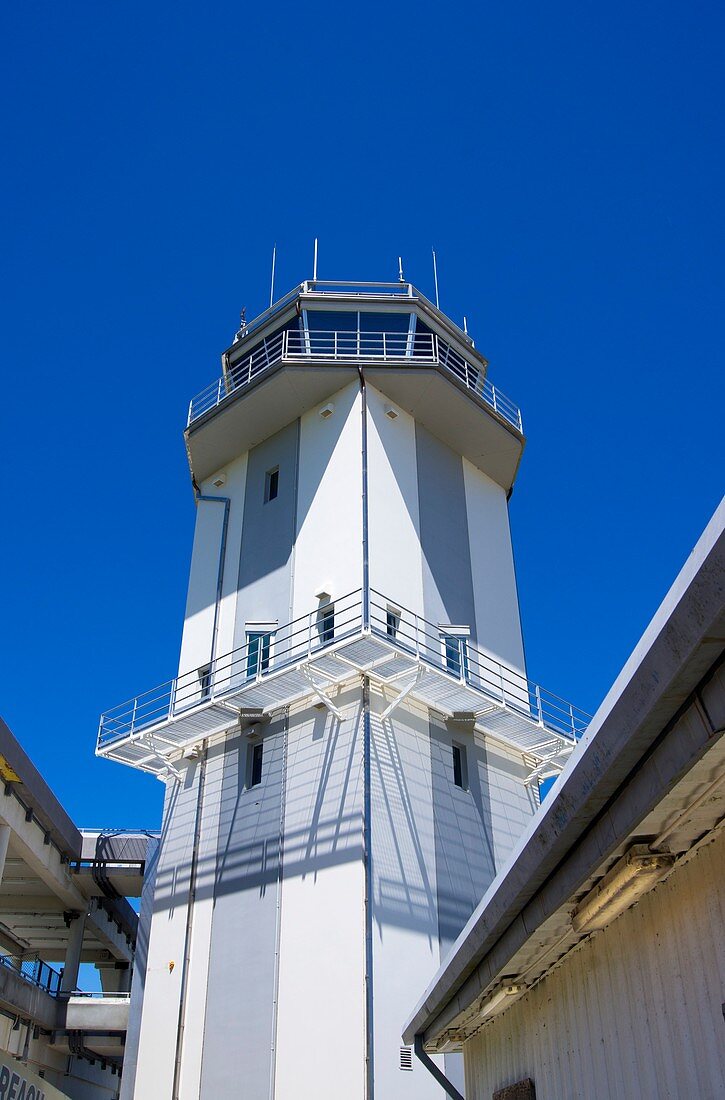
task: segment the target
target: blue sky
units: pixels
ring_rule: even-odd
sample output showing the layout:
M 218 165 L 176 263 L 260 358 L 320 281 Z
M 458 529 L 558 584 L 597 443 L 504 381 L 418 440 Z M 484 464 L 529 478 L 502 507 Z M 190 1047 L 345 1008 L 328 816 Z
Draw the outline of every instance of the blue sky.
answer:
M 279 292 L 311 274 L 313 237 L 320 238 L 320 278 L 393 279 L 402 253 L 407 277 L 432 294 L 431 245 L 438 251 L 442 308 L 460 322 L 464 312 L 495 383 L 522 406 L 529 441 L 511 507 L 529 672 L 549 688 L 592 711 L 604 695 L 711 514 L 722 492 L 723 206 L 723 7 L 714 3 L 438 5 L 193 5 L 5 4 L 0 31 L 2 95 L 2 315 L 4 502 L 2 557 L 1 712 L 80 825 L 156 826 L 163 788 L 154 780 L 92 756 L 99 711 L 173 675 L 177 659 L 195 512 L 181 434 L 189 398 L 214 378 L 244 304 L 250 317 L 266 305 L 272 244 L 277 241 Z

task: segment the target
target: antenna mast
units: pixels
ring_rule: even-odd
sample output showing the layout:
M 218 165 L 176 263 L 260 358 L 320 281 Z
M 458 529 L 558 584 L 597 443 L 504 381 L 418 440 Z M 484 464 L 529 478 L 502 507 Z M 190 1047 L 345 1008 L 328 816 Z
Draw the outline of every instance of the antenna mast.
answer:
M 318 261 L 318 240 L 319 239 L 315 238 L 314 243 L 314 249 L 313 272 L 313 281 L 317 281 Z
M 402 261 L 402 257 L 398 256 L 399 270 L 399 282 L 403 283 L 405 281 L 404 277 Z
M 435 300 L 436 308 L 439 308 L 439 289 L 438 284 L 437 259 L 435 249 L 432 249 L 433 270 L 434 274 L 435 294 Z
M 274 298 L 274 285 L 275 277 L 276 255 L 276 242 L 273 247 L 273 251 L 271 273 L 270 303 L 270 309 L 273 304 Z

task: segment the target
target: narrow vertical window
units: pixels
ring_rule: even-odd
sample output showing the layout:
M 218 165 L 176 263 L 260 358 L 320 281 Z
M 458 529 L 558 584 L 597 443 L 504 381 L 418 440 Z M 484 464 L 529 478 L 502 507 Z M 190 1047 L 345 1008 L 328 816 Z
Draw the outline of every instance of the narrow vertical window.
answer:
M 202 701 L 210 698 L 211 692 L 211 665 L 204 665 L 198 671 L 198 675 L 200 687 L 200 696 Z
M 267 471 L 265 478 L 265 504 L 277 498 L 279 486 L 279 466 Z
M 393 638 L 397 637 L 400 621 L 400 613 L 389 607 L 386 612 L 386 632 L 388 637 Z
M 453 771 L 454 784 L 461 789 L 468 790 L 468 780 L 467 757 L 465 746 L 456 743 L 452 743 Z
M 249 770 L 248 787 L 252 788 L 259 785 L 262 779 L 263 753 L 263 741 L 254 744 L 249 747 Z
M 247 677 L 252 679 L 268 670 L 270 663 L 271 640 L 272 636 L 269 632 L 255 632 L 247 632 Z
M 328 644 L 334 640 L 335 622 L 335 617 L 334 604 L 328 603 L 319 608 L 318 615 L 318 632 L 321 645 Z

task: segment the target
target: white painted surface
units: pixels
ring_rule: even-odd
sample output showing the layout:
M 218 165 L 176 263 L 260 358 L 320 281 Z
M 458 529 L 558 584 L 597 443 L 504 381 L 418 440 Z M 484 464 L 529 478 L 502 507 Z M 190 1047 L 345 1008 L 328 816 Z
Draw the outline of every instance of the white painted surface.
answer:
M 196 502 L 196 520 L 178 675 L 197 670 L 210 662 L 212 649 L 212 638 L 217 591 L 219 562 L 224 516 L 224 504 L 201 500 Z M 245 454 L 225 468 L 226 483 L 217 489 L 210 480 L 202 485 L 202 494 L 217 497 L 229 497 L 230 503 L 221 603 L 218 622 L 216 656 L 220 657 L 231 651 L 233 645 L 237 582 L 245 488 L 247 458 Z
M 198 769 L 195 765 L 187 774 L 187 781 L 178 784 L 172 780 L 168 783 L 151 929 L 134 1095 L 140 1099 L 170 1100 L 172 1093 L 188 902 L 190 869 L 197 799 Z
M 722 1098 L 725 1078 L 725 1050 L 721 1004 L 725 1001 L 725 943 L 722 932 L 725 916 L 725 830 L 721 830 L 663 883 L 605 929 L 584 942 L 526 996 L 465 1045 L 467 1100 L 488 1100 L 494 1090 L 527 1076 L 533 1077 L 538 1097 L 566 1100 L 640 1099 L 677 1100 L 682 1097 Z
M 222 657 L 231 652 L 234 647 L 234 632 L 237 601 L 238 572 L 241 547 L 247 468 L 247 454 L 243 454 L 225 468 L 226 484 L 220 488 L 214 487 L 211 481 L 204 483 L 203 492 L 210 495 L 226 495 L 231 501 L 229 519 L 217 639 L 216 657 Z M 223 510 L 221 505 L 208 504 L 208 507 Z
M 361 1100 L 364 1095 L 365 1043 L 364 954 L 364 870 L 362 856 L 362 783 L 363 779 L 361 693 L 358 689 L 348 695 L 341 725 L 326 711 L 308 710 L 290 715 L 281 908 L 280 953 L 276 1047 L 276 1100 L 299 1100 L 304 1096 L 320 1100 Z
M 315 408 L 301 417 L 297 509 L 297 535 L 293 566 L 293 595 L 294 619 L 317 609 L 316 591 L 323 589 L 336 599 L 362 588 L 361 415 L 359 384 L 354 383 L 332 396 L 336 412 L 327 419 L 322 419 Z
M 372 875 L 374 1034 L 376 1096 L 392 1100 L 438 1100 L 444 1094 L 421 1062 L 414 1056 L 412 1071 L 400 1070 L 401 1026 L 410 1003 L 411 992 L 421 985 L 421 976 L 434 972 L 439 963 L 439 949 L 430 742 L 427 717 L 401 707 L 383 724 L 378 716 L 387 704 L 379 694 L 372 694 L 371 743 Z
M 224 763 L 223 743 L 211 748 L 207 759 L 196 880 L 196 887 L 189 962 L 179 1096 L 181 1100 L 198 1100 L 200 1093 L 202 1055 L 207 998 L 211 932 L 214 907 L 214 885 L 216 868 L 219 820 L 222 797 L 222 783 Z
M 475 608 L 479 648 L 495 659 L 516 670 L 525 671 L 525 665 L 506 494 L 503 489 L 464 458 L 463 465 Z
M 418 614 L 423 614 L 423 590 L 418 497 L 415 422 L 409 414 L 396 407 L 398 417 L 391 421 L 385 414 L 385 408 L 390 406 L 390 400 L 369 384 L 367 390 L 368 418 L 369 561 L 371 586 L 385 596 Z

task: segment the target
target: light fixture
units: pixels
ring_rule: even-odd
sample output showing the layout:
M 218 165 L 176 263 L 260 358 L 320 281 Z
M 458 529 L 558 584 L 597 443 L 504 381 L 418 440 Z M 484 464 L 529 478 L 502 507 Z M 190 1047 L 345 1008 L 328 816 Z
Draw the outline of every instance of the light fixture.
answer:
M 213 484 L 216 488 L 220 488 L 225 484 L 226 480 L 226 473 L 218 473 L 212 480 Z
M 333 415 L 335 408 L 334 403 L 330 402 L 320 407 L 319 414 L 322 419 L 326 419 Z
M 386 404 L 384 408 L 384 413 L 387 418 L 393 420 L 397 419 L 399 414 L 397 409 L 390 404 Z
M 603 928 L 629 907 L 656 884 L 673 864 L 676 857 L 667 853 L 653 853 L 646 844 L 632 846 L 593 889 L 584 897 L 572 914 L 572 926 L 576 932 L 588 932 Z
M 524 993 L 526 988 L 524 984 L 507 982 L 501 985 L 481 1003 L 478 1011 L 481 1017 L 490 1017 L 505 1011 L 514 1000 Z

